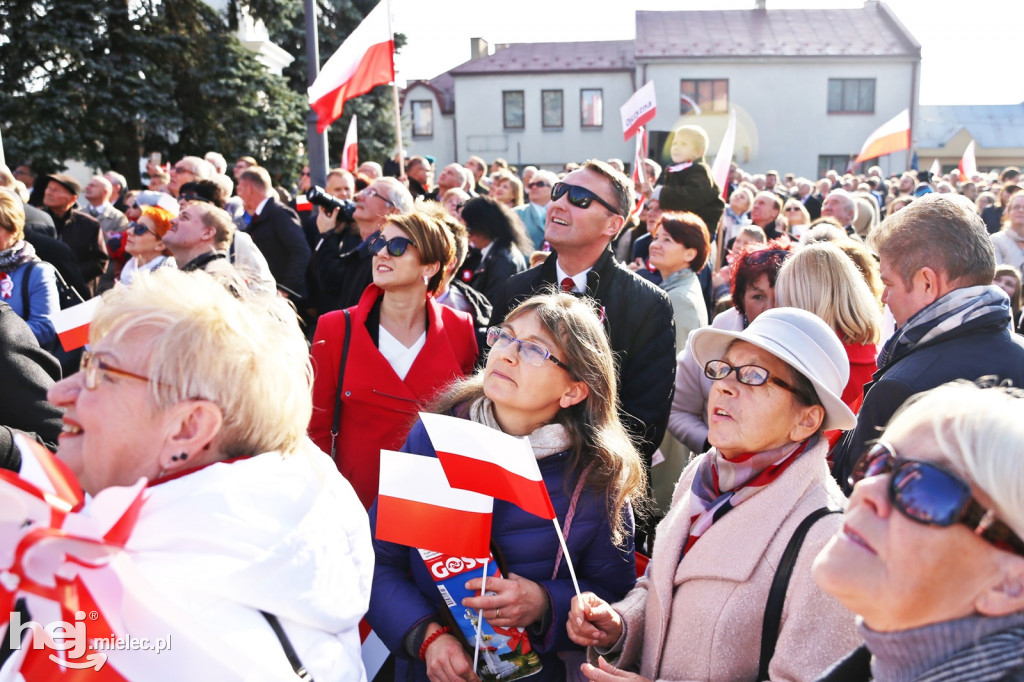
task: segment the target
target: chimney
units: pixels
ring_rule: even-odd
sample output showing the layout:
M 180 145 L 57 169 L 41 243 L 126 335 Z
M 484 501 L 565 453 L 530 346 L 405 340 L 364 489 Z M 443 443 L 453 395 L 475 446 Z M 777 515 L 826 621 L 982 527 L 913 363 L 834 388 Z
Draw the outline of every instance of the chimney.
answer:
M 485 39 L 477 37 L 475 38 L 470 38 L 471 48 L 471 60 L 476 60 L 489 55 L 489 45 Z

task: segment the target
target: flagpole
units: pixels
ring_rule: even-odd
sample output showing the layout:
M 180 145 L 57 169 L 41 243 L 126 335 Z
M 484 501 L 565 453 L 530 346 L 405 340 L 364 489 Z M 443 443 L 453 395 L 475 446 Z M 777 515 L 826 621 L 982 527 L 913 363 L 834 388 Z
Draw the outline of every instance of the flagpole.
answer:
M 552 522 L 556 531 L 559 541 L 562 547 L 563 553 L 575 590 L 577 596 L 582 600 L 581 594 L 574 568 L 561 528 L 559 526 L 557 518 L 553 518 Z
M 481 635 L 483 615 L 483 607 L 478 612 L 478 616 L 476 632 L 476 638 L 474 651 L 473 672 L 476 673 L 481 641 Z M 480 593 L 483 597 L 486 593 L 486 582 L 487 578 L 489 557 L 484 560 L 483 569 L 483 574 Z
M 400 107 L 397 89 L 397 69 L 394 68 L 394 52 L 392 52 L 392 69 L 395 73 L 395 79 L 393 82 L 393 101 L 395 121 L 399 175 L 399 179 L 405 175 L 404 152 L 401 127 L 400 114 Z M 387 7 L 387 11 L 389 32 L 393 45 L 394 34 L 391 23 L 390 0 L 385 0 Z

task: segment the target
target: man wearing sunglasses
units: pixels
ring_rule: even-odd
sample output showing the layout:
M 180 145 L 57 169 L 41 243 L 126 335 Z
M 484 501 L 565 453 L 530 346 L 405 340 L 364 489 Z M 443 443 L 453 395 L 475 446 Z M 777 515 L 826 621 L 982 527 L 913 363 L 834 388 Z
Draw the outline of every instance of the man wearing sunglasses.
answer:
M 530 181 L 527 185 L 529 202 L 513 209 L 519 216 L 527 230 L 527 234 L 533 242 L 536 249 L 541 250 L 544 240 L 547 207 L 551 200 L 552 187 L 557 183 L 557 177 L 552 171 L 538 170 L 533 173 Z
M 618 359 L 620 416 L 649 465 L 653 454 L 664 435 L 673 391 L 675 364 L 675 340 L 672 309 L 666 294 L 616 261 L 609 245 L 625 224 L 625 217 L 635 202 L 632 181 L 603 162 L 591 160 L 552 187 L 545 223 L 545 237 L 554 250 L 543 264 L 512 277 L 495 297 L 490 326 L 500 326 L 509 310 L 529 296 L 556 288 L 593 298 L 597 312 L 603 319 L 612 349 Z
M 934 194 L 919 198 L 882 222 L 869 237 L 869 244 L 878 251 L 883 289 L 882 301 L 888 305 L 898 328 L 877 357 L 878 369 L 864 389 L 864 397 L 856 428 L 846 433 L 832 451 L 833 474 L 849 495 L 848 477 L 856 460 L 903 403 L 912 395 L 957 379 L 975 380 L 991 375 L 1024 387 L 1024 340 L 1011 332 L 1010 302 L 1003 291 L 992 285 L 995 268 L 994 249 L 984 224 L 969 200 L 958 196 Z

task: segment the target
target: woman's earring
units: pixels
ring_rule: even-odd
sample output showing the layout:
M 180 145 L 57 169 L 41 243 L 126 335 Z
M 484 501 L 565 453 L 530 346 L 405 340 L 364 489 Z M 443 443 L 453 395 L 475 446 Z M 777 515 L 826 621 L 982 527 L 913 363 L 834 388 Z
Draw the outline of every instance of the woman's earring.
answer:
M 183 452 L 179 455 L 172 455 L 171 459 L 176 462 L 179 461 L 183 461 L 187 460 L 188 456 L 188 454 Z
M 423 278 L 424 285 L 429 286 L 429 281 L 430 279 L 428 275 L 424 275 Z

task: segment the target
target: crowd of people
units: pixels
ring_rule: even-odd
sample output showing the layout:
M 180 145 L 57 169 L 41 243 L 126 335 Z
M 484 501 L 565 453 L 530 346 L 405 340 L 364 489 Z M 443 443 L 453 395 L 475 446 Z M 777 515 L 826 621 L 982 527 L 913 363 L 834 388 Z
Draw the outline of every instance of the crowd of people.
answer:
M 151 161 L 144 190 L 111 170 L 82 185 L 70 175 L 0 167 L 0 330 L 9 399 L 0 403 L 0 468 L 20 471 L 19 431 L 56 451 L 94 503 L 144 477 L 148 494 L 126 547 L 141 575 L 201 618 L 204 635 L 274 679 L 363 680 L 358 624 L 364 616 L 394 657 L 380 675 L 445 682 L 478 680 L 473 649 L 455 623 L 469 609 L 539 657 L 537 680 L 1024 680 L 1024 521 L 1018 404 L 1024 379 L 1024 199 L 1017 167 L 975 176 L 828 172 L 818 180 L 731 168 L 728 187 L 718 187 L 704 161 L 707 135 L 685 125 L 674 133 L 669 166 L 646 159 L 630 179 L 617 158 L 542 169 L 474 158 L 436 170 L 427 155 L 328 171 L 322 197 L 311 203 L 308 165 L 289 191 L 252 157 L 184 156 L 167 170 Z M 451 415 L 530 441 L 575 571 L 571 574 L 552 524 L 500 499 L 494 503 L 490 545 L 504 572 L 458 604 L 441 591 L 418 550 L 375 538 L 382 449 L 436 458 L 421 412 Z M 52 323 L 57 310 L 101 295 L 86 350 L 64 351 Z M 35 596 L 17 603 L 31 617 Z

